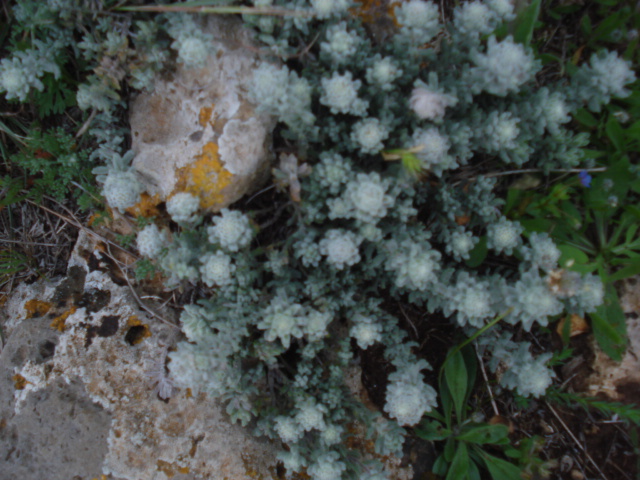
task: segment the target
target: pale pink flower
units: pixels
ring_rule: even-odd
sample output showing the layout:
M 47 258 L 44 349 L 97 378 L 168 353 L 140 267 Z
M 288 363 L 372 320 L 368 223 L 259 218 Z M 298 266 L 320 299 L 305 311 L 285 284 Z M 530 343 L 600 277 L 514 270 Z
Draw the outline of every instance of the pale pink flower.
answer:
M 413 89 L 409 103 L 411 108 L 419 118 L 430 120 L 441 120 L 444 115 L 446 107 L 452 105 L 452 97 L 445 94 L 440 94 L 421 87 Z

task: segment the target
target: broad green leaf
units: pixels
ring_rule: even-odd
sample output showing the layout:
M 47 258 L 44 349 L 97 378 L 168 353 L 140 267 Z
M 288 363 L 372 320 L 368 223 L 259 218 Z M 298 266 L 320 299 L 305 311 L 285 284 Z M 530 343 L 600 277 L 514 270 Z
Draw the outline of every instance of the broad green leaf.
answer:
M 606 124 L 605 129 L 607 136 L 611 141 L 615 148 L 619 151 L 623 151 L 625 146 L 625 133 L 617 120 L 614 116 L 610 116 Z
M 508 437 L 508 428 L 504 425 L 494 425 L 483 424 L 479 425 L 471 426 L 468 428 L 463 430 L 463 432 L 455 437 L 457 440 L 477 444 L 493 444 L 505 439 Z
M 589 260 L 588 256 L 584 252 L 578 248 L 573 246 L 567 245 L 557 245 L 557 248 L 560 250 L 561 254 L 559 261 L 559 265 L 564 268 L 568 266 L 568 264 L 586 264 Z
M 469 464 L 469 454 L 466 446 L 463 442 L 459 442 L 455 454 L 453 458 L 446 477 L 446 480 L 463 480 L 468 478 Z
M 470 268 L 474 268 L 479 266 L 483 262 L 486 257 L 488 252 L 487 245 L 487 240 L 486 236 L 483 236 L 471 251 L 469 260 L 464 263 Z
M 481 480 L 482 476 L 481 478 L 480 472 L 476 463 L 472 458 L 469 464 L 469 480 Z
M 443 456 L 444 460 L 450 463 L 453 461 L 454 455 L 456 452 L 456 444 L 455 440 L 451 437 L 450 437 L 446 440 L 445 445 L 443 451 Z
M 431 422 L 422 422 L 415 430 L 416 435 L 421 438 L 426 440 L 435 441 L 441 441 L 447 438 L 451 435 L 451 431 L 442 427 L 440 423 L 433 421 Z
M 614 282 L 640 274 L 640 257 L 631 261 L 624 267 L 618 270 L 613 274 L 608 277 L 607 282 Z
M 514 22 L 515 26 L 514 33 L 514 41 L 522 44 L 526 46 L 530 44 L 533 33 L 540 11 L 541 0 L 532 0 L 530 4 L 520 12 Z
M 444 458 L 444 454 L 440 454 L 432 466 L 432 472 L 440 477 L 444 477 L 447 473 L 449 466 L 448 462 Z
M 585 14 L 582 18 L 580 22 L 580 28 L 582 32 L 585 36 L 589 36 L 591 34 L 592 30 L 591 20 L 588 14 Z
M 589 111 L 584 108 L 581 108 L 574 114 L 574 118 L 580 123 L 585 126 L 590 128 L 594 128 L 598 125 L 598 121 Z
M 620 306 L 618 297 L 612 284 L 610 282 L 606 288 L 606 293 L 604 303 L 597 308 L 595 312 L 590 314 L 594 335 L 599 345 L 606 354 L 615 361 L 621 361 L 623 353 L 626 347 L 626 318 Z
M 493 480 L 522 480 L 522 472 L 520 468 L 511 463 L 491 455 L 483 451 L 481 453 L 481 457 L 490 473 Z
M 444 366 L 444 377 L 451 395 L 456 414 L 459 422 L 463 417 L 463 409 L 466 399 L 468 376 L 466 367 L 463 356 L 459 350 L 453 354 L 448 356 Z
M 539 218 L 534 219 L 528 219 L 519 221 L 522 226 L 528 231 L 533 232 L 549 232 L 555 223 L 547 219 Z
M 598 27 L 594 30 L 592 35 L 589 38 L 589 44 L 593 45 L 596 42 L 600 39 L 608 36 L 614 31 L 622 26 L 625 22 L 625 18 L 622 12 L 617 12 L 602 21 Z M 600 4 L 601 3 L 606 0 L 599 0 Z

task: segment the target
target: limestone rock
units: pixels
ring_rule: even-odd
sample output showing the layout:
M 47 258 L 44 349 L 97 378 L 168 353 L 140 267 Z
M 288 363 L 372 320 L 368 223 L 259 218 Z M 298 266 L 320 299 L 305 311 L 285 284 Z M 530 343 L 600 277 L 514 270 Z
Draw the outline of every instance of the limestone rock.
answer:
M 272 118 L 256 112 L 254 107 L 246 97 L 258 57 L 246 46 L 251 44 L 250 39 L 239 23 L 216 16 L 209 16 L 207 30 L 216 37 L 206 67 L 189 69 L 179 65 L 173 77 L 166 76 L 156 81 L 154 93 L 138 95 L 131 108 L 131 123 L 133 146 L 136 156 L 133 164 L 150 196 L 164 202 L 177 192 L 188 192 L 198 196 L 205 211 L 216 212 L 229 205 L 260 185 L 268 176 L 271 157 L 269 150 L 270 134 L 275 123 Z
M 248 430 L 230 424 L 224 410 L 213 400 L 203 395 L 194 396 L 187 390 L 177 390 L 166 401 L 158 397 L 158 381 L 163 382 L 166 353 L 180 335 L 176 325 L 164 323 L 140 310 L 127 286 L 117 286 L 100 266 L 101 249 L 85 236 L 76 248 L 67 279 L 22 287 L 5 303 L 2 321 L 5 343 L 0 355 L 0 480 L 23 478 L 44 478 L 51 480 L 106 478 L 117 480 L 173 480 L 275 478 L 275 455 L 272 445 L 255 439 Z

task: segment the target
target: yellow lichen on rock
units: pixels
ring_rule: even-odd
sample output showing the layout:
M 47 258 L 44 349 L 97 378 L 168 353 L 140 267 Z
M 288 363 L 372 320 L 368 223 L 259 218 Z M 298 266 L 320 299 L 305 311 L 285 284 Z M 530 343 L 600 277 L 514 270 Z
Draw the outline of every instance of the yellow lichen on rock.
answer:
M 141 194 L 141 198 L 139 202 L 125 211 L 137 218 L 139 217 L 143 217 L 147 218 L 159 216 L 160 212 L 157 207 L 161 202 L 161 198 L 157 193 L 152 196 L 145 192 Z
M 199 116 L 199 124 L 203 127 L 205 127 L 211 119 L 214 107 L 214 105 L 210 106 L 212 107 L 203 107 L 200 109 Z
M 144 324 L 139 320 L 137 316 L 133 315 L 128 319 L 127 324 L 127 332 L 125 338 L 132 346 L 137 345 L 147 338 L 151 336 L 151 332 L 148 325 Z
M 25 388 L 28 382 L 25 377 L 19 374 L 16 374 L 12 376 L 12 380 L 14 381 L 14 388 L 17 390 L 21 390 Z
M 48 302 L 42 301 L 35 299 L 27 301 L 24 305 L 24 309 L 26 313 L 26 319 L 28 319 L 36 317 L 40 317 L 46 314 L 52 308 L 52 304 Z
M 185 192 L 190 193 L 200 199 L 200 207 L 204 209 L 215 209 L 215 207 L 221 205 L 225 198 L 223 194 L 223 190 L 230 185 L 233 174 L 226 169 L 219 158 L 218 149 L 218 145 L 213 142 L 209 142 L 203 146 L 202 154 L 197 156 L 195 161 L 177 171 L 177 176 L 178 180 L 174 193 Z
M 50 327 L 59 331 L 60 332 L 64 332 L 65 328 L 65 322 L 68 317 L 76 312 L 77 308 L 73 305 L 69 310 L 58 316 L 51 321 Z

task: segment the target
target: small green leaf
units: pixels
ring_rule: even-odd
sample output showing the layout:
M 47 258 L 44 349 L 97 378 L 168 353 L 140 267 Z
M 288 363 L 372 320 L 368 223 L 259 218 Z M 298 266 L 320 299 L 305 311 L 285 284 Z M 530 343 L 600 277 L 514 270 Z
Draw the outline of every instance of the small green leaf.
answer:
M 493 479 L 494 480 L 522 480 L 522 473 L 521 469 L 511 463 L 491 455 L 483 451 L 480 454 Z
M 618 12 L 613 14 L 601 22 L 599 26 L 595 29 L 593 33 L 589 38 L 589 44 L 592 45 L 600 39 L 608 36 L 614 31 L 622 26 L 625 22 L 625 18 L 622 14 L 622 12 Z M 605 5 L 604 1 L 610 1 L 608 0 L 596 0 Z
M 446 480 L 463 480 L 467 478 L 469 467 L 469 456 L 467 448 L 464 443 L 460 442 L 458 445 L 447 474 Z
M 438 422 L 433 421 L 429 422 L 422 422 L 419 427 L 414 430 L 417 436 L 423 439 L 433 441 L 441 441 L 447 438 L 451 435 L 451 431 L 442 427 L 442 425 Z
M 456 351 L 455 353 L 447 357 L 444 367 L 444 377 L 451 395 L 458 420 L 463 419 L 463 409 L 466 399 L 468 375 L 464 359 L 460 351 Z
M 607 136 L 611 141 L 615 148 L 619 151 L 623 151 L 625 146 L 625 133 L 617 120 L 614 116 L 610 116 L 606 124 L 605 129 Z
M 432 466 L 432 472 L 436 475 L 440 477 L 444 477 L 447 473 L 449 466 L 448 462 L 444 458 L 444 454 L 440 454 Z
M 444 460 L 450 463 L 453 461 L 454 455 L 456 452 L 455 448 L 456 443 L 454 439 L 450 437 L 446 440 L 445 445 L 443 451 L 443 456 Z
M 514 22 L 515 26 L 514 33 L 514 41 L 522 44 L 526 46 L 530 44 L 532 39 L 533 33 L 540 11 L 541 0 L 532 0 L 528 6 L 520 12 Z
M 580 24 L 580 27 L 582 32 L 585 36 L 589 36 L 591 34 L 592 30 L 591 20 L 588 14 L 587 14 L 582 17 Z
M 626 347 L 626 318 L 620 306 L 618 297 L 612 284 L 610 282 L 606 288 L 605 302 L 597 308 L 595 312 L 590 314 L 594 335 L 599 345 L 606 354 L 615 361 L 621 361 L 623 353 Z
M 574 114 L 574 118 L 580 123 L 585 126 L 590 128 L 594 128 L 598 125 L 598 121 L 587 109 L 581 108 Z
M 504 425 L 494 425 L 482 424 L 480 425 L 476 425 L 462 431 L 463 432 L 455 437 L 457 440 L 477 444 L 494 444 L 508 438 L 508 427 Z
M 626 266 L 618 270 L 613 274 L 608 277 L 607 282 L 614 282 L 640 274 L 640 258 L 636 258 L 636 259 L 629 261 Z
M 564 268 L 568 266 L 568 264 L 586 264 L 589 260 L 588 256 L 584 252 L 578 248 L 573 246 L 567 245 L 557 245 L 557 248 L 560 250 L 561 254 L 559 261 L 559 265 Z
M 487 255 L 488 251 L 487 244 L 487 240 L 486 236 L 483 236 L 471 251 L 469 260 L 464 263 L 470 268 L 474 268 L 479 266 L 483 262 Z

